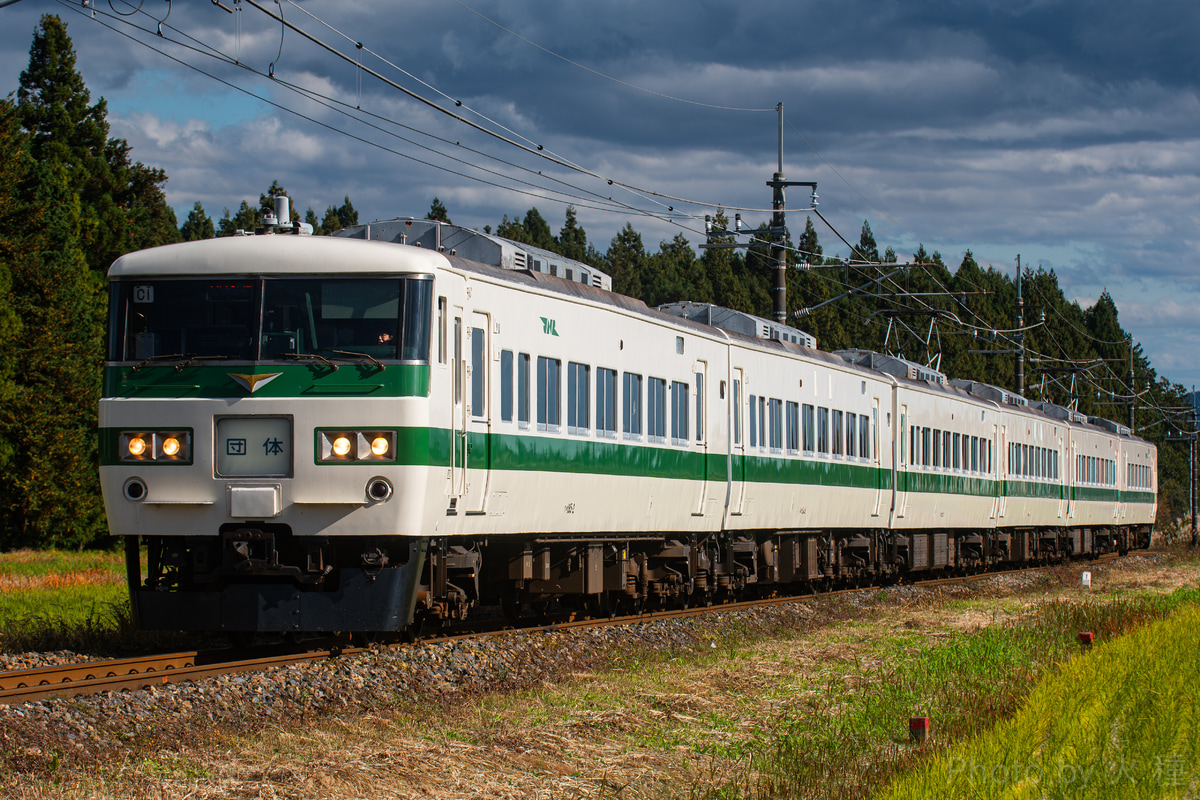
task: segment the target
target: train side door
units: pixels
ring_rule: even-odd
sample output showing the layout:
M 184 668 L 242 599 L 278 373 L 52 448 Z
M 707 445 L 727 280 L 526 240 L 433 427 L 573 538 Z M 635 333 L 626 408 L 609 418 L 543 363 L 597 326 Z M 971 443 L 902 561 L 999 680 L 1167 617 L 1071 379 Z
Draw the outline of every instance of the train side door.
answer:
M 471 316 L 471 324 L 466 330 L 466 386 L 468 391 L 464 413 L 464 465 L 465 481 L 463 506 L 468 514 L 485 513 L 489 486 L 491 458 L 491 421 L 492 417 L 490 385 L 491 371 L 491 320 L 487 313 L 475 311 Z
M 895 515 L 898 519 L 906 517 L 908 478 L 906 467 L 912 462 L 914 454 L 910 445 L 909 433 L 911 421 L 908 412 L 908 406 L 901 404 L 899 408 L 899 423 L 898 434 L 895 438 L 898 442 L 898 454 L 893 471 L 894 483 L 894 497 Z
M 1076 469 L 1077 465 L 1076 446 L 1075 440 L 1071 438 L 1067 461 L 1063 472 L 1066 477 L 1067 511 L 1067 519 L 1074 519 L 1076 515 L 1076 495 L 1074 487 L 1076 482 Z
M 692 367 L 695 381 L 693 399 L 695 416 L 694 429 L 694 443 L 700 458 L 700 467 L 698 500 L 693 512 L 693 516 L 704 516 L 708 481 L 708 453 L 707 408 L 707 361 L 696 361 Z
M 746 464 L 745 455 L 745 434 L 743 418 L 745 411 L 745 402 L 744 398 L 745 384 L 743 369 L 734 368 L 732 386 L 729 400 L 730 406 L 729 420 L 730 428 L 730 446 L 729 487 L 727 504 L 731 515 L 742 515 L 743 509 L 745 486 L 744 485 Z
M 449 511 L 457 513 L 459 507 L 460 499 L 465 493 L 466 482 L 465 461 L 466 416 L 465 392 L 466 364 L 464 356 L 464 312 L 462 306 L 454 306 L 450 334 L 452 378 L 451 405 L 451 445 L 450 449 L 451 477 Z
M 986 459 L 982 452 L 979 456 L 986 466 L 987 473 L 992 487 L 992 500 L 990 512 L 990 519 L 995 521 L 1000 514 L 1000 499 L 1001 493 L 998 488 L 1000 484 L 996 477 L 999 467 L 995 459 L 995 453 L 1004 453 L 1003 445 L 997 447 L 998 437 L 998 426 L 992 425 L 992 436 L 988 438 L 986 442 L 981 442 L 981 446 L 987 443 L 989 451 Z
M 1068 494 L 1064 487 L 1063 472 L 1061 468 L 1061 463 L 1057 463 L 1058 469 L 1053 476 L 1059 492 L 1059 501 L 1058 518 L 1062 519 L 1066 516 L 1068 503 Z M 1063 450 L 1063 440 L 1060 438 L 1055 441 L 1055 451 L 1052 455 L 1058 460 Z
M 1007 434 L 1006 426 L 1000 426 L 998 445 L 996 451 L 999 457 L 992 478 L 997 481 L 998 513 L 998 518 L 1004 518 L 1006 514 L 1008 487 L 1007 475 L 1011 466 L 1010 462 L 1011 456 L 1008 449 Z M 1000 480 L 1000 476 L 1004 476 L 1004 480 Z
M 885 492 L 884 470 L 880 453 L 880 399 L 876 396 L 872 401 L 871 429 L 865 438 L 859 434 L 860 442 L 859 454 L 864 456 L 863 447 L 869 446 L 873 451 L 867 455 L 869 464 L 875 475 L 875 501 L 872 516 L 877 518 L 880 514 L 881 503 Z M 859 425 L 863 425 L 860 420 Z

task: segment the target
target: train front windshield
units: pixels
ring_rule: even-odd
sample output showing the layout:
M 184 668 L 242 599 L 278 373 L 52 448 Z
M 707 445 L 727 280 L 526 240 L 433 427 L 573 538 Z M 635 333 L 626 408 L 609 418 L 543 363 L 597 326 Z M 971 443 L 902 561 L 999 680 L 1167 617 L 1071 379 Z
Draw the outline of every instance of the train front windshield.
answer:
M 248 278 L 174 279 L 158 278 L 116 281 L 111 287 L 109 360 L 116 361 L 142 361 L 175 357 L 218 358 L 234 360 L 285 360 L 306 355 L 337 357 L 358 354 L 375 359 L 428 362 L 431 325 L 432 278 L 424 276 L 403 278 Z

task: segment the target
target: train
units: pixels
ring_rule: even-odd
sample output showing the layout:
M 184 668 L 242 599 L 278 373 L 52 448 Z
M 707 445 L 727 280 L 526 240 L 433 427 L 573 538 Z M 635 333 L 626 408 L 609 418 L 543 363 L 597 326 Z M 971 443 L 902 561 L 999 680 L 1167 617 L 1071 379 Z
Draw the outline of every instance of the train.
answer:
M 99 412 L 100 474 L 109 530 L 124 539 L 133 617 L 145 629 L 225 632 L 232 635 L 411 632 L 423 624 L 461 620 L 485 606 L 516 616 L 564 606 L 605 614 L 1050 563 L 1148 546 L 1157 508 L 1157 449 L 1122 425 L 879 353 L 856 350 L 824 352 L 807 332 L 734 310 L 686 301 L 655 308 L 611 291 L 611 278 L 600 270 L 521 243 L 432 220 L 389 219 L 321 236 L 289 222 L 285 202 L 259 231 L 124 254 L 111 266 L 109 340 Z

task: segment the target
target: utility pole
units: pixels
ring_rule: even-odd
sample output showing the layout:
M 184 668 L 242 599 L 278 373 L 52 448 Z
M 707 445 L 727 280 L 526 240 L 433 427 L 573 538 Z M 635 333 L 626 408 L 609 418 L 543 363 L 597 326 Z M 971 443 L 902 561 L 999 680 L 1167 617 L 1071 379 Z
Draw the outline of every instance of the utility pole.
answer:
M 1129 407 L 1129 427 L 1131 432 L 1136 432 L 1135 418 L 1136 398 L 1136 391 L 1134 365 L 1134 352 L 1132 335 L 1128 337 L 1129 351 L 1129 387 L 1128 391 L 1130 396 Z M 1193 531 L 1195 531 L 1195 526 L 1193 523 Z
M 772 256 L 775 262 L 775 284 L 773 288 L 774 313 L 775 321 L 780 324 L 787 324 L 786 283 L 787 266 L 786 259 L 785 178 L 783 170 L 783 102 L 777 105 L 778 117 L 778 167 L 769 184 L 773 190 L 772 209 Z
M 1025 371 L 1025 357 L 1024 334 L 1021 330 L 1024 326 L 1024 311 L 1022 293 L 1022 280 L 1021 257 L 1019 253 L 1016 258 L 1017 267 L 1016 280 L 1016 347 L 1017 360 L 1016 371 L 1016 393 L 1024 397 Z
M 778 153 L 777 170 L 766 184 L 773 189 L 772 206 L 773 212 L 769 232 L 772 258 L 775 272 L 774 285 L 772 289 L 773 313 L 776 323 L 787 324 L 787 240 L 785 188 L 791 186 L 805 186 L 811 189 L 812 204 L 815 208 L 817 202 L 816 181 L 786 181 L 783 169 L 783 135 L 784 131 L 783 102 L 777 104 L 778 120 Z M 737 235 L 748 231 L 742 231 L 740 213 L 735 216 L 735 230 L 714 230 L 711 217 L 705 216 L 706 232 L 707 237 Z M 747 248 L 751 245 L 738 242 L 713 243 L 707 240 L 700 248 Z

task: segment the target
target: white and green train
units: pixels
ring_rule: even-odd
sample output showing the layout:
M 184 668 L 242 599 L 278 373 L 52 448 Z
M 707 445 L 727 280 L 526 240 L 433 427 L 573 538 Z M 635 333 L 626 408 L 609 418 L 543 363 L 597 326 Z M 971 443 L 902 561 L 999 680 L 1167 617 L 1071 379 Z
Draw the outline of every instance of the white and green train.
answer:
M 899 359 L 860 351 L 821 353 L 807 334 L 727 309 L 683 303 L 656 309 L 609 291 L 607 275 L 548 253 L 440 223 L 396 219 L 317 238 L 268 227 L 266 233 L 160 247 L 123 256 L 111 267 L 111 343 L 100 410 L 101 475 L 110 530 L 126 539 L 133 608 L 142 627 L 240 632 L 400 631 L 423 618 L 458 619 L 478 604 L 517 608 L 562 600 L 602 611 L 694 602 L 1058 560 L 1147 546 L 1156 510 L 1156 450 L 1124 427 L 982 385 L 955 381 Z

